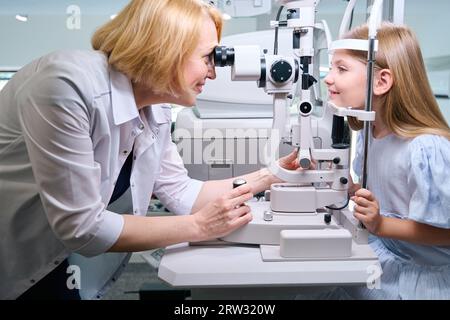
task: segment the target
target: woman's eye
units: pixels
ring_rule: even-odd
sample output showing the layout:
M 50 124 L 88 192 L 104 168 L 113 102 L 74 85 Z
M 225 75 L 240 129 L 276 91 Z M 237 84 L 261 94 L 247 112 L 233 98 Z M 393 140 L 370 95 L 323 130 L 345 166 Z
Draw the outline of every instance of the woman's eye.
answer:
M 209 54 L 203 57 L 203 60 L 205 64 L 209 67 L 214 67 L 214 62 L 213 53 L 212 53 L 210 54 Z

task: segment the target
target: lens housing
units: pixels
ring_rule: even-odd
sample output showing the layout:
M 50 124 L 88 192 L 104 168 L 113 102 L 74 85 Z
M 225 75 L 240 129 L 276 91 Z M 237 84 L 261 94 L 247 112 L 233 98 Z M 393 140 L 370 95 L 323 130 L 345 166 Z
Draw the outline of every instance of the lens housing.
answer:
M 214 50 L 214 62 L 215 66 L 220 67 L 231 66 L 234 64 L 235 58 L 235 52 L 233 47 L 220 46 L 216 46 Z

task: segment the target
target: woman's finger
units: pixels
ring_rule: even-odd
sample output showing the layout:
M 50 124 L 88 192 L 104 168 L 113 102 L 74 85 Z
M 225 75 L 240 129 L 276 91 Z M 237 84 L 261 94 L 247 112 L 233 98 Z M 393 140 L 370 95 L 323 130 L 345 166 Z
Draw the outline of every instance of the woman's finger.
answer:
M 230 200 L 229 200 L 231 204 L 231 208 L 232 206 L 233 208 L 242 204 L 247 201 L 252 199 L 253 198 L 253 194 L 251 193 L 247 193 L 243 194 Z
M 250 207 L 246 205 L 244 205 L 230 211 L 229 212 L 229 216 L 232 220 L 248 213 L 251 211 Z
M 229 199 L 233 199 L 247 193 L 251 192 L 251 188 L 250 185 L 246 184 L 245 184 L 233 189 L 226 194 L 225 197 L 225 198 Z
M 281 167 L 288 169 L 289 169 L 296 166 L 295 165 L 297 154 L 298 151 L 297 150 L 293 150 L 290 154 L 279 159 L 279 163 Z
M 230 230 L 230 232 L 242 226 L 249 223 L 253 218 L 253 217 L 250 211 L 240 216 L 234 220 L 230 223 L 231 227 L 232 230 Z

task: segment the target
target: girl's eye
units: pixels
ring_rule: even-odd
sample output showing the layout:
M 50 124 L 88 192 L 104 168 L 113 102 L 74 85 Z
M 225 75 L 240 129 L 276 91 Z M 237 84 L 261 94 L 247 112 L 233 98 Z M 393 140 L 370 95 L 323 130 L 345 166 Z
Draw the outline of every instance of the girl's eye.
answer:
M 346 70 L 348 69 L 342 66 L 339 66 L 338 69 L 339 73 L 340 72 L 348 71 Z

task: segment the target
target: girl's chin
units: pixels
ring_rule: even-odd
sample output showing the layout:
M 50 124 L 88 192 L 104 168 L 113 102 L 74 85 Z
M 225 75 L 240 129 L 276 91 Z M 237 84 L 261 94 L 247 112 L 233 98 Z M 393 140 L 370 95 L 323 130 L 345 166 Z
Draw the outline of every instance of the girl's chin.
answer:
M 337 107 L 343 108 L 347 108 L 351 107 L 352 109 L 359 110 L 364 110 L 364 106 L 356 106 L 358 107 L 352 106 L 352 105 L 338 100 L 330 99 L 329 102 L 333 104 Z
M 333 99 L 329 99 L 328 101 L 333 104 L 337 107 L 345 107 L 345 105 L 340 101 Z

